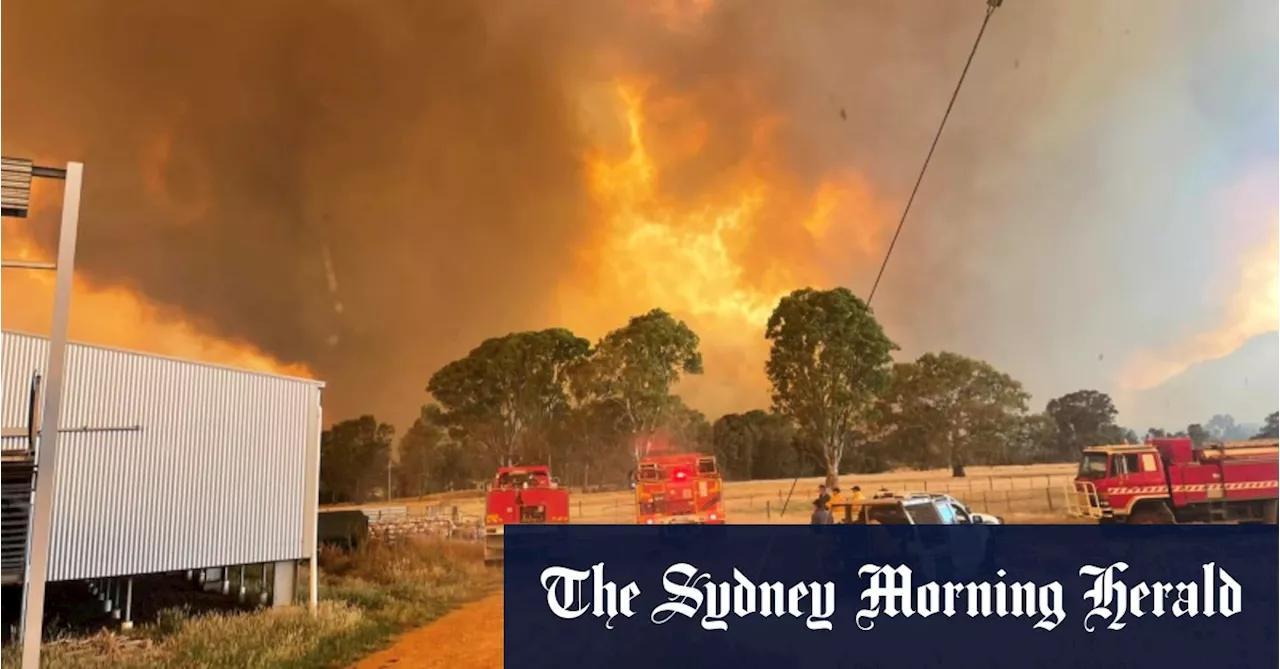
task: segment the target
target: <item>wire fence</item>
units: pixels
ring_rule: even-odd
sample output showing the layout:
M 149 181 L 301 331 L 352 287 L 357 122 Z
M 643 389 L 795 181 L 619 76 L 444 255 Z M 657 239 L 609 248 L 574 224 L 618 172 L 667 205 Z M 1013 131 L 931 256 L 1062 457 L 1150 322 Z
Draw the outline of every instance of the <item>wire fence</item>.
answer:
M 855 477 L 845 477 L 843 484 L 848 488 L 858 484 L 867 498 L 882 489 L 901 495 L 921 492 L 950 494 L 977 512 L 1000 514 L 1063 514 L 1066 504 L 1065 489 L 1074 476 L 1071 472 L 1021 475 L 981 475 L 962 478 L 891 478 L 870 475 L 861 481 Z M 732 524 L 800 523 L 808 521 L 814 482 L 802 482 L 788 500 L 790 481 L 729 483 L 724 487 L 725 517 Z M 457 528 L 483 525 L 484 501 L 482 497 L 449 499 L 436 502 L 408 501 L 404 503 L 365 507 L 361 509 L 370 519 L 371 524 L 395 526 L 408 531 L 448 523 Z M 570 521 L 577 524 L 629 524 L 635 522 L 636 513 L 633 491 L 570 495 Z
M 1003 514 L 1057 514 L 1065 511 L 1065 488 L 1072 479 L 1070 474 L 1019 476 L 983 476 L 960 479 L 925 479 L 875 480 L 863 486 L 863 493 L 867 498 L 882 488 L 897 494 L 924 492 L 950 494 L 977 512 Z M 788 486 L 766 492 L 758 489 L 748 492 L 737 492 L 732 485 L 725 487 L 725 515 L 730 523 L 779 523 L 808 522 L 811 491 L 798 489 L 787 502 Z M 587 524 L 625 524 L 634 522 L 636 513 L 632 496 L 629 492 L 593 496 L 571 500 L 571 522 Z M 851 479 L 846 485 L 851 486 L 858 483 Z

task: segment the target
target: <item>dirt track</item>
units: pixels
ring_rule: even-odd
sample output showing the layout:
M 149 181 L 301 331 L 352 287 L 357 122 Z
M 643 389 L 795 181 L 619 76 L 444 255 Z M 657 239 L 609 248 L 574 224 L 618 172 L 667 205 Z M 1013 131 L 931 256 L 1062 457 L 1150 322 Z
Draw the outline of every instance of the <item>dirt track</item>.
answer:
M 447 614 L 433 623 L 407 633 L 397 639 L 392 647 L 374 654 L 355 665 L 353 669 L 491 669 L 503 666 L 503 596 L 500 592 Z
M 434 622 L 411 631 L 398 638 L 390 648 L 372 655 L 355 665 L 352 669 L 490 669 L 503 666 L 504 616 L 503 594 L 499 592 L 454 611 Z M 1056 514 L 1017 514 L 1009 521 L 1019 524 L 1032 524 L 1083 523 L 1088 521 L 1077 519 L 1069 519 Z
M 411 631 L 398 638 L 390 648 L 372 655 L 355 665 L 352 669 L 492 669 L 503 665 L 503 594 L 498 593 L 450 613 L 431 624 Z M 899 473 L 858 477 L 863 486 L 899 482 L 902 488 L 938 490 L 940 486 L 929 486 L 928 480 L 946 481 L 944 489 L 972 504 L 977 499 L 967 499 L 975 488 L 981 497 L 979 510 L 988 511 L 984 490 L 991 491 L 998 501 L 1001 494 L 1008 509 L 995 509 L 1008 517 L 1008 522 L 1029 524 L 1079 522 L 1065 519 L 1058 513 L 1046 513 L 1032 505 L 1022 504 L 1021 496 L 1034 496 L 1038 502 L 1050 489 L 1049 502 L 1052 510 L 1052 484 L 1070 476 L 1073 465 L 1044 465 L 1028 467 L 985 468 L 964 482 L 965 488 L 952 490 L 959 485 L 948 480 L 949 472 L 915 472 L 904 476 Z M 761 481 L 726 484 L 726 503 L 736 523 L 780 523 L 783 519 L 767 511 L 766 500 L 778 499 L 793 482 Z M 616 523 L 621 518 L 628 522 L 630 491 L 576 495 L 575 521 L 591 523 Z M 474 493 L 446 495 L 450 502 L 479 505 Z M 795 523 L 805 523 L 808 519 L 802 514 L 793 514 Z M 405 505 L 431 503 L 425 500 L 406 501 Z M 801 483 L 816 486 L 818 479 Z M 622 511 L 610 514 L 610 509 Z

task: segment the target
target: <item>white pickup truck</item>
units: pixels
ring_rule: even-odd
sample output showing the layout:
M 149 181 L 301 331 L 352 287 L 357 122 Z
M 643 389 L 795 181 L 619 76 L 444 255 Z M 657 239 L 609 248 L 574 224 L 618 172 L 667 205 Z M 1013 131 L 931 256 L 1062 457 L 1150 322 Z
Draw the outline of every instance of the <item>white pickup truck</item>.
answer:
M 954 509 L 947 496 L 928 494 L 839 503 L 831 505 L 837 524 L 870 525 L 868 539 L 874 553 L 897 556 L 913 556 L 914 567 L 928 580 L 977 573 L 988 566 L 992 555 L 990 532 L 982 527 L 956 531 L 940 531 L 942 526 L 991 524 L 974 520 L 971 512 L 961 504 Z M 885 532 L 893 526 L 913 526 L 904 532 L 900 529 Z
M 946 503 L 941 508 L 949 507 L 956 517 L 956 524 L 967 524 L 1000 525 L 1004 524 L 1002 518 L 996 515 L 974 512 L 961 501 L 948 494 L 925 492 L 908 492 L 904 497 L 908 499 L 931 499 L 937 502 Z

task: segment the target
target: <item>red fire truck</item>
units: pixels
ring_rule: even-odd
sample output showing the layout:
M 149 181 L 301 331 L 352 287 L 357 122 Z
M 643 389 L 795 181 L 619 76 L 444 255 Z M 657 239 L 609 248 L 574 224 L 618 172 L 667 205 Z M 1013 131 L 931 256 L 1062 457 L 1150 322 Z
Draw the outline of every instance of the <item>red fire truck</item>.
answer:
M 505 526 L 513 524 L 569 523 L 569 491 L 559 486 L 558 481 L 551 476 L 549 466 L 527 466 L 522 467 L 504 467 L 499 469 L 486 495 L 486 507 L 484 557 L 486 565 L 499 564 L 503 561 Z
M 1068 489 L 1068 507 L 1073 516 L 1096 518 L 1102 523 L 1163 524 L 1206 522 L 1277 522 L 1277 503 L 1280 498 L 1280 443 L 1276 439 L 1210 444 L 1195 449 L 1189 438 L 1157 438 L 1140 445 L 1118 445 L 1085 448 L 1078 474 Z
M 721 477 L 714 457 L 700 454 L 663 454 L 647 456 L 639 459 L 636 474 L 635 494 L 638 524 L 673 524 L 682 523 L 705 524 L 723 524 L 725 520 Z

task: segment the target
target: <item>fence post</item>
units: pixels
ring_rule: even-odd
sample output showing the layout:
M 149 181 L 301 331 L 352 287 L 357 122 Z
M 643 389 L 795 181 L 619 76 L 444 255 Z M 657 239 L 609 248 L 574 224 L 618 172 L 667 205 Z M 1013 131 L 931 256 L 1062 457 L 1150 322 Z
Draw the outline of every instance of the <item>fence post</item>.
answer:
M 1005 492 L 1006 512 L 1012 512 L 1013 510 L 1011 499 L 1011 490 L 1007 489 L 1006 488 Z
M 987 495 L 987 491 L 979 491 L 981 494 L 981 501 L 983 508 L 983 513 L 989 513 L 989 507 Z
M 769 521 L 771 520 L 771 501 L 766 499 L 766 520 Z
M 1052 487 L 1046 487 L 1046 497 L 1048 505 L 1050 511 L 1054 511 L 1053 494 L 1052 495 L 1053 490 Z

